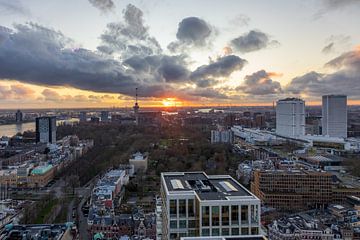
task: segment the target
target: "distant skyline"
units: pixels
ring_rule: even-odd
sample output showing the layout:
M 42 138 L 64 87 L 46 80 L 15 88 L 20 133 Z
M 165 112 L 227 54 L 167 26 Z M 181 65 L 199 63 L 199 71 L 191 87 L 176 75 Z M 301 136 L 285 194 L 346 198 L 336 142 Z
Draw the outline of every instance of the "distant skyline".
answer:
M 304 99 L 307 105 L 321 104 L 321 95 L 332 94 L 347 94 L 349 104 L 360 104 L 360 43 L 359 24 L 360 0 L 254 0 L 227 0 L 223 1 L 207 0 L 138 0 L 134 1 L 114 0 L 11 0 L 0 0 L 0 109 L 11 108 L 38 108 L 131 107 L 134 101 L 135 87 L 139 88 L 140 106 L 237 105 L 272 105 L 273 101 L 287 97 L 299 97 Z

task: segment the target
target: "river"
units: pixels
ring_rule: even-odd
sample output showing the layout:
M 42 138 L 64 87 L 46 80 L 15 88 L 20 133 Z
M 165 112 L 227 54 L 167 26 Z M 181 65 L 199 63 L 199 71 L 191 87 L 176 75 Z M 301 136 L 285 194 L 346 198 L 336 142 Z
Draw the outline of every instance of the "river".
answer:
M 15 135 L 20 132 L 21 133 L 25 132 L 30 130 L 35 131 L 35 122 L 27 122 L 29 123 L 12 124 L 4 125 L 0 125 L 0 137 L 3 136 L 8 136 L 10 137 Z M 67 124 L 71 124 L 80 121 L 76 118 L 70 118 L 72 119 L 62 120 L 57 120 L 57 125 L 63 124 L 63 123 Z

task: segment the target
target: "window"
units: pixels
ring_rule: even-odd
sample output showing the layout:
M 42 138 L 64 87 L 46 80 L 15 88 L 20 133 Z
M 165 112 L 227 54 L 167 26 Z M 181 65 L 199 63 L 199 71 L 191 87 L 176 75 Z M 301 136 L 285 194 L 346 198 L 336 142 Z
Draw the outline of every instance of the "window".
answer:
M 229 225 L 229 206 L 222 206 L 222 225 L 225 226 Z
M 170 239 L 177 239 L 178 236 L 177 233 L 171 233 L 170 235 Z
M 210 214 L 208 213 L 210 213 L 210 209 L 209 206 L 203 206 L 202 209 L 202 226 L 209 226 L 210 222 L 209 221 Z
M 173 229 L 177 228 L 177 221 L 175 220 L 171 220 L 170 223 L 170 228 Z
M 229 228 L 223 228 L 222 230 L 222 234 L 220 235 L 224 236 L 228 236 L 230 233 L 229 232 Z
M 202 236 L 210 236 L 210 230 L 208 229 L 202 229 Z
M 180 220 L 179 223 L 179 228 L 186 228 L 186 220 Z
M 249 233 L 249 229 L 247 228 L 241 228 L 241 235 L 248 235 Z
M 189 230 L 188 232 L 188 236 L 191 237 L 196 236 L 196 230 Z
M 239 225 L 239 206 L 235 205 L 233 206 L 231 206 L 231 219 L 232 225 Z
M 188 199 L 188 216 L 191 217 L 195 216 L 194 201 L 193 199 Z
M 248 223 L 248 206 L 246 205 L 242 206 L 241 207 L 241 222 L 244 224 Z
M 256 227 L 252 227 L 251 230 L 251 235 L 255 235 L 259 234 L 259 229 Z
M 212 206 L 212 226 L 219 226 L 220 221 L 219 218 L 220 218 L 219 213 L 219 206 Z
M 179 217 L 186 217 L 186 200 L 184 199 L 180 199 L 179 202 Z
M 188 228 L 195 228 L 196 226 L 196 221 L 194 220 L 189 220 L 188 223 Z
M 219 236 L 220 235 L 220 231 L 219 228 L 213 228 L 212 231 L 212 236 Z
M 177 204 L 176 200 L 170 200 L 170 217 L 177 217 Z
M 232 228 L 232 235 L 239 235 L 239 228 Z

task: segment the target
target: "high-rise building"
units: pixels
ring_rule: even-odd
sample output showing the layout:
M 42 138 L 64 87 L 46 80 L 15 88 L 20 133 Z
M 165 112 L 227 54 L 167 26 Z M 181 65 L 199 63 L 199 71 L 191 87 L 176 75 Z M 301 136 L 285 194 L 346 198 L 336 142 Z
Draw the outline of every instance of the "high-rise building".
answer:
M 295 98 L 288 98 L 277 101 L 276 110 L 276 134 L 287 137 L 299 137 L 305 135 L 305 103 L 303 100 Z
M 166 240 L 177 239 L 181 237 L 216 236 L 258 235 L 260 231 L 260 200 L 230 176 L 226 175 L 208 175 L 203 172 L 161 173 L 161 193 L 163 205 L 162 214 L 162 239 Z
M 54 116 L 50 117 L 40 117 L 36 118 L 36 142 L 47 143 L 56 143 L 56 118 L 57 117 Z
M 80 111 L 79 118 L 80 122 L 87 122 L 87 112 L 83 111 L 81 113 Z
M 16 123 L 21 123 L 23 120 L 23 113 L 19 110 L 18 109 L 15 115 L 16 119 Z
M 347 138 L 347 95 L 326 95 L 322 97 L 322 134 L 325 136 L 336 137 Z
M 101 122 L 108 122 L 109 120 L 109 112 L 107 111 L 101 111 Z

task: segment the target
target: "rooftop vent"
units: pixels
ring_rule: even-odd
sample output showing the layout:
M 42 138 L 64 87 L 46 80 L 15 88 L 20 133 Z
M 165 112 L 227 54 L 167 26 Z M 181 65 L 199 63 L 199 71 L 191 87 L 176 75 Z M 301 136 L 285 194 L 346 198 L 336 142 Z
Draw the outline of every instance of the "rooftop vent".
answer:
M 223 181 L 219 183 L 227 192 L 236 192 L 238 191 L 230 182 L 226 181 Z
M 173 179 L 171 180 L 171 184 L 173 188 L 174 189 L 184 189 L 184 187 L 181 181 L 177 179 Z

